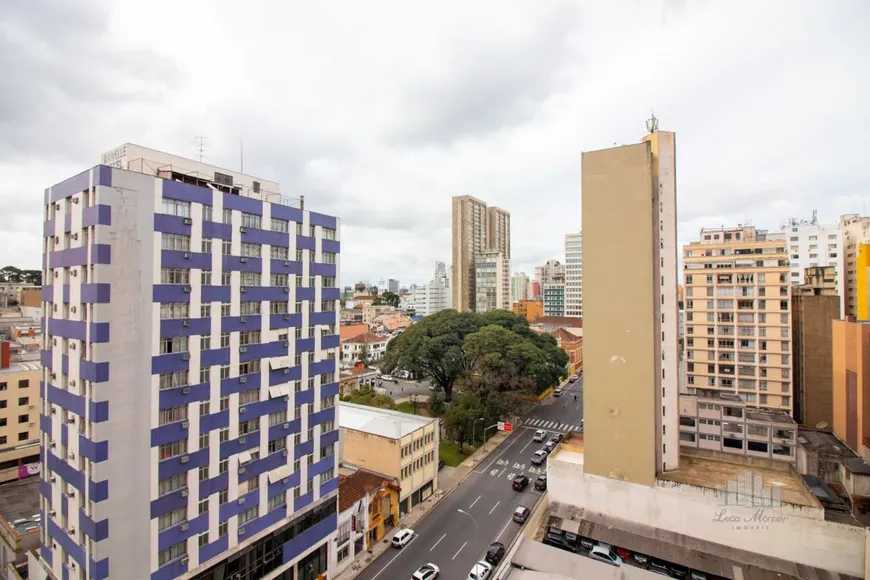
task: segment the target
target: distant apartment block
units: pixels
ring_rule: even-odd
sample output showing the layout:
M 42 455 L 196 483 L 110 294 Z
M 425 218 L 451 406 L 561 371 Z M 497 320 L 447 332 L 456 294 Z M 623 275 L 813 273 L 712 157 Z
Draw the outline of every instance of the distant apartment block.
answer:
M 475 311 L 480 314 L 493 310 L 510 310 L 511 306 L 510 299 L 510 262 L 499 250 L 485 250 L 478 255 L 475 264 Z
M 583 317 L 583 285 L 582 232 L 566 234 L 565 239 L 565 253 L 566 257 L 565 266 L 565 316 Z
M 745 402 L 751 405 L 792 410 L 792 366 L 790 278 L 789 260 L 784 241 L 767 239 L 766 232 L 747 226 L 732 228 L 702 229 L 700 241 L 684 246 L 687 388 L 714 389 L 737 394 Z
M 695 395 L 680 395 L 680 445 L 682 446 L 790 462 L 796 462 L 797 424 L 786 411 L 764 410 L 748 406 L 736 394 L 698 389 Z
M 833 359 L 833 349 L 832 322 L 838 319 L 841 306 L 837 290 L 836 266 L 807 267 L 803 284 L 791 288 L 792 296 L 793 376 L 794 406 L 792 416 L 799 423 L 811 428 L 831 429 L 833 425 L 832 363 Z
M 10 342 L 0 342 L 0 483 L 22 479 L 39 474 L 40 470 L 40 410 L 40 383 L 42 371 L 40 362 L 27 362 L 19 360 L 12 354 Z
M 398 280 L 393 279 L 389 279 L 387 282 L 386 290 L 394 294 L 398 294 L 400 286 Z
M 837 320 L 832 323 L 833 327 L 833 432 L 866 461 L 870 461 L 870 367 L 867 363 L 867 357 L 870 352 L 870 321 L 856 321 L 851 318 L 846 320 Z
M 865 289 L 864 296 L 859 296 L 859 284 L 866 289 L 868 260 L 865 257 L 864 264 L 859 264 L 860 247 L 864 244 L 870 244 L 870 217 L 862 216 L 855 214 L 847 214 L 840 217 L 840 233 L 842 237 L 842 272 L 844 282 L 842 286 L 845 309 L 842 316 L 854 316 L 861 320 L 868 320 L 868 297 Z
M 542 291 L 544 316 L 561 317 L 565 316 L 565 301 L 566 285 L 564 281 L 555 281 L 543 284 Z
M 413 302 L 416 315 L 427 316 L 446 309 L 450 308 L 452 299 L 449 279 L 444 262 L 436 262 L 435 271 L 433 277 L 427 284 L 415 287 L 413 293 Z
M 511 296 L 511 304 L 513 305 L 521 301 L 528 299 L 528 292 L 529 278 L 525 273 L 521 272 L 511 275 L 511 286 L 510 290 Z
M 557 260 L 548 260 L 544 265 L 535 268 L 535 281 L 539 283 L 542 288 L 544 284 L 556 281 L 565 281 L 566 266 Z
M 521 300 L 512 305 L 512 312 L 523 317 L 530 322 L 542 317 L 543 315 L 543 303 L 539 300 Z
M 103 163 L 45 190 L 43 398 L 39 425 L 44 463 L 41 561 L 54 578 L 181 578 L 199 580 L 218 578 L 296 580 L 327 572 L 337 516 L 338 297 L 339 219 L 304 209 L 302 200 L 281 196 L 278 184 L 128 143 L 104 155 Z
M 790 285 L 797 285 L 804 284 L 805 269 L 815 267 L 832 267 L 835 278 L 835 285 L 836 295 L 844 300 L 843 253 L 843 241 L 841 232 L 838 224 L 820 224 L 814 211 L 812 217 L 809 221 L 805 220 L 791 219 L 782 226 L 782 234 L 788 245 L 790 268 Z
M 478 300 L 475 269 L 480 255 L 485 251 L 498 253 L 509 263 L 511 254 L 510 235 L 510 213 L 498 207 L 487 207 L 486 203 L 471 196 L 457 196 L 452 199 L 452 265 L 451 276 L 452 308 L 462 312 L 474 311 Z M 509 278 L 509 268 L 505 279 Z

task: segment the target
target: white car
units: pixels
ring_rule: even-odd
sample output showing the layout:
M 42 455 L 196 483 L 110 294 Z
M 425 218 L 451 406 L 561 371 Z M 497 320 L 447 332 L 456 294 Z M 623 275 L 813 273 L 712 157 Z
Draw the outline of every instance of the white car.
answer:
M 535 442 L 542 442 L 547 436 L 547 432 L 543 430 L 537 430 L 534 435 L 533 440 Z
M 405 528 L 398 531 L 393 537 L 391 541 L 391 545 L 396 548 L 402 548 L 408 544 L 412 540 L 414 536 L 414 530 L 407 528 Z
M 530 462 L 534 465 L 540 465 L 546 461 L 548 453 L 544 450 L 537 450 L 533 455 Z
M 440 569 L 433 563 L 426 563 L 415 571 L 412 576 L 412 580 L 432 580 L 439 577 L 440 573 Z
M 474 565 L 474 566 L 468 575 L 467 580 L 485 580 L 489 578 L 494 567 L 485 561 L 480 561 Z
M 609 544 L 599 543 L 590 550 L 589 555 L 590 558 L 615 566 L 621 566 L 623 562 L 622 558 L 617 554 L 615 552 Z

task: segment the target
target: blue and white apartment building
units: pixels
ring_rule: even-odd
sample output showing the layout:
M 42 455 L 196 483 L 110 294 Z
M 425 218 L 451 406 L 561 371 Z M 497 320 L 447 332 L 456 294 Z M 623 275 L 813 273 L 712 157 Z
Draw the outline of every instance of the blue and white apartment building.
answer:
M 281 197 L 277 184 L 127 143 L 103 156 L 103 163 L 46 190 L 44 225 L 44 335 L 41 420 L 43 538 L 40 557 L 49 577 L 68 579 L 314 580 L 327 572 L 328 549 L 336 530 L 338 477 L 336 401 L 338 393 L 339 331 L 339 219 L 304 209 L 304 201 Z

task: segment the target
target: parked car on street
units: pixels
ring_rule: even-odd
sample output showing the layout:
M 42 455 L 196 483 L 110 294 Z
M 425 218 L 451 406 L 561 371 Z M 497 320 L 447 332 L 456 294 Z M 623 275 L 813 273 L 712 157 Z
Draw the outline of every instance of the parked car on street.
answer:
M 543 449 L 535 452 L 530 460 L 533 465 L 541 465 L 546 460 L 548 453 Z
M 519 491 L 524 491 L 529 483 L 529 478 L 524 475 L 517 475 L 514 479 L 512 485 L 513 489 Z
M 576 374 L 572 374 L 569 378 L 569 383 L 572 383 L 578 380 L 579 376 Z
M 534 435 L 533 437 L 533 441 L 536 442 L 542 442 L 546 439 L 547 433 L 546 431 L 542 430 L 537 430 Z
M 393 537 L 391 541 L 391 545 L 396 548 L 402 548 L 406 545 L 413 539 L 414 535 L 414 530 L 409 528 L 405 528 L 398 531 Z
M 555 433 L 550 439 L 550 441 L 555 443 L 557 444 L 561 442 L 564 438 L 564 435 L 561 433 Z
M 499 542 L 495 542 L 490 545 L 487 551 L 485 558 L 487 562 L 493 565 L 498 565 L 504 556 L 506 549 L 504 544 Z
M 478 561 L 473 567 L 467 576 L 468 580 L 487 580 L 490 576 L 494 567 L 485 561 Z
M 415 571 L 412 576 L 412 580 L 433 580 L 439 577 L 440 573 L 440 569 L 435 564 L 427 563 L 422 566 Z
M 553 394 L 552 392 L 553 397 L 561 397 L 563 393 L 563 389 L 560 387 L 558 387 L 554 389 Z
M 534 488 L 539 491 L 547 491 L 547 474 L 542 474 L 535 480 L 534 484 Z
M 516 507 L 513 513 L 512 519 L 516 522 L 522 524 L 527 520 L 529 515 L 530 515 L 531 511 L 528 507 L 520 505 Z
M 548 454 L 552 452 L 556 445 L 553 441 L 549 441 L 544 445 L 543 449 Z

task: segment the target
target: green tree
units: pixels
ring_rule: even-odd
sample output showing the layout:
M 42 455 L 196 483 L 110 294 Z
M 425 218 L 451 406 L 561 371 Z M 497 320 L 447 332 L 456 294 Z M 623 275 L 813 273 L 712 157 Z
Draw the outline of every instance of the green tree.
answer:
M 434 393 L 430 398 L 428 404 L 428 409 L 431 415 L 436 416 L 440 416 L 445 412 L 446 406 L 442 397 L 439 393 Z
M 378 286 L 372 286 L 370 290 L 371 295 L 375 297 L 377 297 L 379 292 L 379 289 L 376 287 Z
M 392 398 L 385 394 L 378 393 L 370 387 L 363 387 L 345 399 L 346 401 L 351 403 L 373 407 L 394 410 L 398 408 Z
M 465 376 L 481 385 L 498 392 L 514 391 L 531 393 L 544 390 L 550 385 L 547 359 L 543 351 L 530 340 L 500 326 L 491 324 L 468 336 L 464 342 L 463 349 L 465 356 Z
M 381 367 L 384 373 L 391 373 L 396 369 L 425 374 L 441 387 L 448 402 L 453 399 L 453 388 L 456 381 L 463 373 L 465 363 L 462 345 L 465 338 L 480 329 L 480 323 L 477 315 L 469 313 L 459 313 L 453 310 L 444 310 L 426 317 L 406 330 L 389 342 Z
M 367 344 L 363 344 L 360 349 L 357 356 L 357 360 L 363 364 L 363 365 L 368 366 L 369 360 L 369 349 Z
M 397 308 L 399 307 L 400 299 L 399 295 L 395 293 L 387 291 L 382 294 L 379 298 L 382 304 L 385 304 Z

